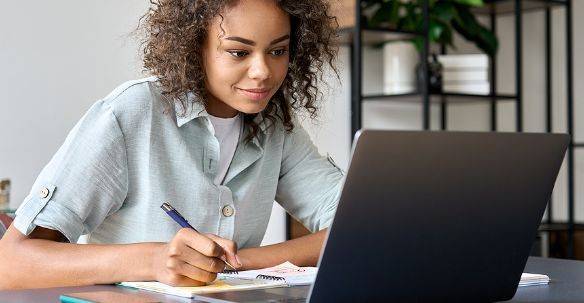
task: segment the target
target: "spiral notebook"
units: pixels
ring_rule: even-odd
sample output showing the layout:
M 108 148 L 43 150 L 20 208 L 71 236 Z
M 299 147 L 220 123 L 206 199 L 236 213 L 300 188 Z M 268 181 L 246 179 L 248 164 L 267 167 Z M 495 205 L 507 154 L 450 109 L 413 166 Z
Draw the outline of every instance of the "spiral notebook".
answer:
M 208 285 L 195 287 L 175 287 L 159 282 L 122 282 L 117 285 L 127 287 L 191 298 L 199 294 L 204 294 L 220 292 L 272 288 L 277 287 L 285 287 L 295 285 L 302 285 L 311 284 L 316 277 L 317 267 L 298 267 L 288 261 L 279 265 L 272 267 L 258 270 L 240 271 L 236 273 L 227 271 L 219 274 L 216 280 Z
M 257 270 L 242 271 L 235 273 L 225 272 L 223 276 L 243 278 L 244 279 L 261 279 L 285 282 L 288 286 L 305 285 L 312 284 L 315 280 L 318 268 L 316 267 L 299 267 L 289 262 L 286 262 L 273 267 Z

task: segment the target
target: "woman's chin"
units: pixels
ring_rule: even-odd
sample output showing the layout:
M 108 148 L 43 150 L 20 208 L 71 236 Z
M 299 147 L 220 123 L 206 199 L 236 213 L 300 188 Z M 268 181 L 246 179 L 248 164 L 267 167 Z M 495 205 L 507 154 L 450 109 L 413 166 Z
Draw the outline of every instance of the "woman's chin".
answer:
M 264 101 L 261 101 L 257 102 L 257 101 L 253 103 L 255 104 L 247 104 L 238 109 L 241 112 L 247 114 L 256 114 L 262 112 L 266 107 L 268 102 Z

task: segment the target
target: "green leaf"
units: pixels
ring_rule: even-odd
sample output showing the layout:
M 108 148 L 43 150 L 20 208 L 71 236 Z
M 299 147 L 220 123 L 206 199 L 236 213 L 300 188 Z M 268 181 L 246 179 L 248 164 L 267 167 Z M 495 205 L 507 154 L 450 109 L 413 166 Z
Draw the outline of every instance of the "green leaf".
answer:
M 429 38 L 430 42 L 435 42 L 442 45 L 452 45 L 452 33 L 451 26 L 447 23 L 442 22 L 441 19 L 431 18 L 429 24 Z
M 377 27 L 381 24 L 386 22 L 391 24 L 393 22 L 392 21 L 396 22 L 397 20 L 391 20 L 391 11 L 387 6 L 389 5 L 385 4 L 382 4 L 381 6 L 372 16 L 368 23 L 370 27 Z
M 485 3 L 481 0 L 451 0 L 451 1 L 462 5 L 473 6 L 483 6 L 484 4 Z
M 362 6 L 369 8 L 372 14 L 368 24 L 373 25 L 389 25 L 401 30 L 412 31 L 422 31 L 424 23 L 422 7 L 427 1 L 429 8 L 428 38 L 430 43 L 436 43 L 453 47 L 453 31 L 459 32 L 465 39 L 472 42 L 480 49 L 490 55 L 494 55 L 498 48 L 498 42 L 496 36 L 487 28 L 480 24 L 470 10 L 472 7 L 485 5 L 483 0 L 362 0 Z M 419 51 L 424 45 L 424 37 L 416 37 L 412 41 Z
M 399 21 L 400 15 L 399 17 L 400 8 L 402 7 L 402 3 L 400 1 L 394 0 L 396 1 L 390 0 L 392 3 L 391 11 L 390 16 L 390 20 L 394 20 L 392 22 L 394 25 L 398 23 Z
M 443 33 L 444 31 L 445 26 L 442 24 L 433 20 L 430 20 L 429 25 L 428 38 L 429 36 L 430 41 L 438 41 Z
M 480 39 L 479 37 L 480 44 L 476 44 L 484 51 L 491 56 L 493 56 L 497 53 L 498 49 L 498 41 L 495 35 L 489 30 L 483 27 L 480 30 L 479 35 Z
M 420 17 L 422 16 L 418 17 L 419 13 L 416 12 L 416 8 L 417 6 L 413 3 L 409 2 L 402 5 L 405 7 L 406 15 L 402 18 L 398 24 L 398 28 L 403 30 L 414 31 L 419 30 L 419 28 L 422 24 L 417 20 L 422 18 Z
M 477 47 L 486 53 L 492 56 L 492 55 L 496 54 L 498 47 L 497 39 L 491 31 L 480 24 L 467 6 L 457 5 L 456 6 L 458 14 L 453 20 L 452 25 L 456 31 L 460 33 L 463 37 L 469 41 L 474 42 Z
M 391 0 L 389 1 L 384 1 L 380 3 L 376 3 L 377 7 L 370 19 L 368 20 L 367 24 L 372 27 L 379 27 L 383 25 L 389 25 L 395 27 L 399 22 L 400 18 L 399 14 L 399 10 L 402 4 L 398 1 Z
M 417 37 L 413 39 L 412 38 L 412 42 L 419 53 L 421 53 L 424 47 L 424 41 L 423 37 Z
M 454 7 L 451 3 L 444 1 L 440 2 L 438 2 L 432 9 L 431 14 L 430 12 L 431 17 L 439 19 L 443 22 L 445 23 L 449 23 L 453 19 L 456 14 L 455 8 Z

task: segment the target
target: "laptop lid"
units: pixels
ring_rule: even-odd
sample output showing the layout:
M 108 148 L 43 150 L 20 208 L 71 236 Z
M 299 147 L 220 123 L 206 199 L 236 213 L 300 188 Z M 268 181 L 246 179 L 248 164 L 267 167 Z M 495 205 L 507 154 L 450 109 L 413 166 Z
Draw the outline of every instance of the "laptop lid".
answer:
M 561 134 L 383 131 L 364 131 L 358 133 L 339 205 L 319 262 L 319 270 L 316 281 L 310 291 L 310 302 L 433 301 L 491 301 L 511 299 L 514 294 L 552 190 L 569 141 L 569 136 Z

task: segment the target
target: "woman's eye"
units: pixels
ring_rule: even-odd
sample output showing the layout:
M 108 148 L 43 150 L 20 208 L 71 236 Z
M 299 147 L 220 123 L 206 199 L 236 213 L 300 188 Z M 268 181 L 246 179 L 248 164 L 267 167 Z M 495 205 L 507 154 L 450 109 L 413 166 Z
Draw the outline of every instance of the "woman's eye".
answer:
M 246 51 L 234 50 L 236 51 L 228 51 L 228 53 L 232 55 L 232 56 L 237 58 L 241 58 L 247 55 L 249 53 Z
M 285 49 L 276 49 L 278 50 L 273 50 L 271 53 L 276 56 L 282 56 L 286 54 L 287 52 L 287 50 Z

